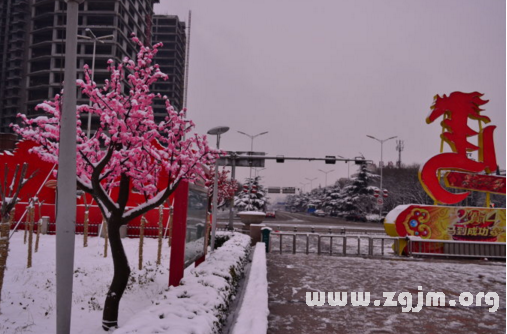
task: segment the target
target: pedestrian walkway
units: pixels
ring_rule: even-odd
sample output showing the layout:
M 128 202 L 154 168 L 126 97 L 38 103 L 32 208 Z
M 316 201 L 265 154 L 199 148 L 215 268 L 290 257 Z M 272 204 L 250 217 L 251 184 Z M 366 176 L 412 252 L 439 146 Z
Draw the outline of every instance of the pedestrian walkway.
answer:
M 320 256 L 313 254 L 283 254 L 269 253 L 267 257 L 269 292 L 269 326 L 268 333 L 276 334 L 319 333 L 459 333 L 505 333 L 506 329 L 506 279 L 504 262 L 406 259 L 384 259 L 350 258 L 331 256 Z M 418 286 L 422 286 L 422 293 L 443 291 L 446 295 L 446 307 L 424 307 L 418 312 L 402 313 L 402 306 L 388 307 L 374 306 L 373 301 L 378 300 L 384 303 L 383 292 L 396 292 L 395 301 L 401 292 L 411 292 L 414 308 L 418 302 Z M 475 297 L 478 292 L 497 292 L 499 299 L 499 309 L 495 312 L 489 312 L 490 307 L 482 301 L 482 306 L 449 306 L 449 300 L 458 300 L 461 292 L 471 292 Z M 348 304 L 344 306 L 308 306 L 306 302 L 306 292 L 327 292 L 344 292 L 348 292 Z M 351 292 L 371 292 L 371 302 L 369 306 L 351 306 Z

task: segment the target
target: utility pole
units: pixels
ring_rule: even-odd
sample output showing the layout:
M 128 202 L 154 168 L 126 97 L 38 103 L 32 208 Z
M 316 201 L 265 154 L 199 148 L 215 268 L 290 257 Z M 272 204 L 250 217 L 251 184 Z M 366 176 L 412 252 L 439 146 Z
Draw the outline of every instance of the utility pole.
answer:
M 77 124 L 76 117 L 76 109 L 77 49 L 78 13 L 79 5 L 85 0 L 66 0 L 67 6 L 67 12 L 65 60 L 64 93 L 60 129 L 57 184 L 56 228 L 56 334 L 69 334 L 71 326 L 72 295 L 73 287 L 74 257 L 76 210 L 76 128 Z
M 397 165 L 398 168 L 401 168 L 401 152 L 402 152 L 404 148 L 404 144 L 403 140 L 397 140 L 396 143 L 396 150 L 398 151 L 399 155 L 399 157 Z

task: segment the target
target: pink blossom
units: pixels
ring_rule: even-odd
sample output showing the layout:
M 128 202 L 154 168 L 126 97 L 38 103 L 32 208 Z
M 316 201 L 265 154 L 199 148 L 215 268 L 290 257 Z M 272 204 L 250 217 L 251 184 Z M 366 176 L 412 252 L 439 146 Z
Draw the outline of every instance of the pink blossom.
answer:
M 146 203 L 151 203 L 150 199 L 171 193 L 180 180 L 184 179 L 193 182 L 200 177 L 204 177 L 203 166 L 213 166 L 215 160 L 220 152 L 209 147 L 205 136 L 190 135 L 195 125 L 192 121 L 185 119 L 186 111 L 176 111 L 165 96 L 166 114 L 163 122 L 155 123 L 152 105 L 156 94 L 150 93 L 150 86 L 159 79 L 165 80 L 169 77 L 160 71 L 159 67 L 153 64 L 153 58 L 161 44 L 146 48 L 135 36 L 132 40 L 139 46 L 136 62 L 127 58 L 120 64 L 116 64 L 111 60 L 107 61 L 110 77 L 100 89 L 91 79 L 91 73 L 88 67 L 84 66 L 85 78 L 76 82 L 84 95 L 89 97 L 91 104 L 80 105 L 76 107 L 77 129 L 77 180 L 82 189 L 91 193 L 97 187 L 92 183 L 97 174 L 106 195 L 114 187 L 118 186 L 122 177 L 129 179 L 129 192 L 132 188 L 146 196 Z M 48 115 L 31 119 L 19 113 L 23 126 L 13 125 L 13 130 L 25 139 L 32 140 L 38 144 L 32 151 L 45 161 L 58 164 L 59 130 L 62 103 L 60 95 L 56 95 L 52 101 L 45 101 L 36 107 L 42 110 Z M 89 113 L 97 115 L 100 121 L 99 129 L 88 139 L 81 127 L 80 117 Z M 115 203 L 111 197 L 102 197 L 97 200 L 104 202 Z M 124 79 L 128 82 L 128 93 L 122 93 Z M 124 217 L 129 217 L 129 212 L 125 211 Z

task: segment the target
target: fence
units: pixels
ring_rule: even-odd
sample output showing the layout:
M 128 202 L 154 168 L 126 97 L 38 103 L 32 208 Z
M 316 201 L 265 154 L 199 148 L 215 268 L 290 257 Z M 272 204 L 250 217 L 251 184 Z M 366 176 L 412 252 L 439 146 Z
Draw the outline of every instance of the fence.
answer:
M 408 238 L 407 249 L 408 256 L 428 256 L 443 257 L 490 258 L 506 259 L 506 243 L 488 242 L 475 242 L 465 241 L 443 240 L 425 240 Z
M 341 234 L 353 234 L 376 235 L 385 235 L 386 233 L 383 228 L 375 229 L 347 228 L 349 227 L 310 226 L 312 225 L 285 225 L 277 224 L 277 225 L 267 222 L 262 223 L 267 226 L 272 228 L 277 231 L 284 232 L 290 231 L 296 233 L 318 233 Z M 217 222 L 217 229 L 222 230 L 227 230 L 228 224 L 223 222 Z
M 147 225 L 144 229 L 144 234 L 143 234 L 145 238 L 158 238 L 159 227 L 149 227 Z M 98 236 L 102 223 L 88 223 L 88 236 Z M 138 238 L 139 234 L 140 226 L 127 226 L 127 237 L 134 238 Z M 48 234 L 55 234 L 56 230 L 56 223 L 48 223 Z M 84 234 L 84 224 L 76 224 L 76 234 Z M 24 229 L 24 223 L 21 223 L 19 227 L 20 230 Z M 38 224 L 34 224 L 34 232 L 36 232 Z
M 393 244 L 398 248 L 399 238 L 395 238 L 386 236 L 370 236 L 358 235 L 334 234 L 287 233 L 283 232 L 274 232 L 270 234 L 270 251 L 275 242 L 274 238 L 278 237 L 279 252 L 303 253 L 307 254 L 311 253 L 347 256 L 367 256 L 371 257 L 378 256 L 394 255 L 392 248 Z M 284 239 L 290 239 L 289 243 L 284 244 Z
M 318 233 L 341 234 L 354 234 L 377 235 L 385 235 L 386 233 L 384 229 L 364 229 L 360 228 L 338 227 L 321 226 L 301 225 L 277 225 L 266 223 L 264 225 L 274 228 L 278 231 L 291 231 L 295 233 L 303 232 L 312 233 Z

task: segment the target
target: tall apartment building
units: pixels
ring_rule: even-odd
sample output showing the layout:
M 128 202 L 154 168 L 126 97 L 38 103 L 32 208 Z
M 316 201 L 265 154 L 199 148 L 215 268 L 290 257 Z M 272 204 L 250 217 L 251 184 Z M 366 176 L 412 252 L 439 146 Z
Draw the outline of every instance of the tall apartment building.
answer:
M 16 122 L 16 113 L 23 113 L 33 116 L 39 115 L 40 111 L 35 110 L 35 106 L 59 93 L 62 88 L 65 60 L 66 3 L 62 0 L 1 0 L 0 8 L 0 132 L 11 132 L 8 124 Z M 152 29 L 157 31 L 157 27 L 153 28 L 153 4 L 159 0 L 88 0 L 79 6 L 78 34 L 92 37 L 88 29 L 97 37 L 112 35 L 112 39 L 106 39 L 96 45 L 94 80 L 100 85 L 109 75 L 107 71 L 107 59 L 113 59 L 117 64 L 126 56 L 134 58 L 138 47 L 130 40 L 131 33 L 135 33 L 146 44 L 152 43 Z M 91 68 L 93 53 L 93 40 L 80 38 L 78 42 L 78 77 L 83 77 L 83 65 L 88 64 Z M 183 73 L 162 62 L 172 60 L 170 53 L 160 53 L 159 65 L 171 76 L 170 80 L 183 86 Z M 176 52 L 181 51 L 179 46 L 172 46 L 168 43 L 164 43 L 166 49 Z M 160 91 L 173 99 L 179 97 L 178 93 Z M 85 99 L 78 93 L 78 103 L 87 103 Z M 158 89 L 173 89 L 168 85 L 162 84 Z M 178 28 L 184 27 L 184 23 L 180 22 L 176 19 Z M 163 39 L 170 36 L 162 34 L 157 35 Z M 175 103 L 177 109 L 182 106 Z
M 17 113 L 21 110 L 26 110 L 22 107 L 26 99 L 26 66 L 28 50 L 28 41 L 29 35 L 27 31 L 29 20 L 28 14 L 30 9 L 28 0 L 2 0 L 0 3 L 0 132 L 10 132 L 8 126 L 11 122 L 15 122 Z
M 163 42 L 163 47 L 160 48 L 155 58 L 155 62 L 160 65 L 161 71 L 167 74 L 169 78 L 165 81 L 158 81 L 153 87 L 155 91 L 167 96 L 173 107 L 177 110 L 181 110 L 184 106 L 184 91 L 186 52 L 186 42 L 185 23 L 179 20 L 178 16 L 164 15 L 155 15 L 153 21 L 153 42 Z M 165 107 L 163 100 L 157 99 L 154 103 L 154 108 L 155 116 L 162 117 Z

